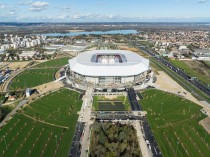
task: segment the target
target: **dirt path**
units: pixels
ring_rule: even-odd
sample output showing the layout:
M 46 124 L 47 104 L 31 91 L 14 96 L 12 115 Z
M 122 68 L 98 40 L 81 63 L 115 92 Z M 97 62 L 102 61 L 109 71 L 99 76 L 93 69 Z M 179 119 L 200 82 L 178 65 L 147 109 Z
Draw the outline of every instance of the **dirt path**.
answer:
M 171 78 L 164 72 L 162 71 L 158 71 L 158 74 L 160 75 L 156 75 L 157 79 L 157 81 L 155 83 L 156 88 L 160 89 L 161 90 L 173 93 L 178 94 L 181 96 L 182 96 L 187 99 L 203 107 L 204 107 L 204 105 L 194 97 L 193 97 L 191 93 L 186 90 L 175 81 Z
M 166 125 L 156 127 L 158 128 L 165 128 L 170 126 L 174 126 L 178 124 L 182 123 L 186 121 L 191 120 L 199 116 L 199 114 L 197 114 L 192 117 L 185 119 L 181 121 L 179 121 L 175 123 L 168 124 Z
M 62 128 L 69 129 L 69 127 L 58 125 L 50 123 L 44 121 L 38 120 L 26 114 L 23 113 L 21 114 L 28 118 L 33 119 L 35 121 L 37 121 L 41 123 L 46 124 L 57 127 Z

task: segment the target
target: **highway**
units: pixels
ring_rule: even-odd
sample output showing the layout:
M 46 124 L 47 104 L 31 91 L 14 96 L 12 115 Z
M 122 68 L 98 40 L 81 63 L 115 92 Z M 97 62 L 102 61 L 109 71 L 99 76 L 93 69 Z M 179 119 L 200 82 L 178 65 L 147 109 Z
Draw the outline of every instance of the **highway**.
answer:
M 191 79 L 193 78 L 187 74 L 182 70 L 172 65 L 171 63 L 164 59 L 156 55 L 155 53 L 148 50 L 140 46 L 137 46 L 139 49 L 148 54 L 156 59 L 156 61 L 157 61 L 174 71 L 174 72 L 180 76 L 192 85 L 202 92 L 207 96 L 210 97 L 210 88 L 209 88 L 195 79 Z

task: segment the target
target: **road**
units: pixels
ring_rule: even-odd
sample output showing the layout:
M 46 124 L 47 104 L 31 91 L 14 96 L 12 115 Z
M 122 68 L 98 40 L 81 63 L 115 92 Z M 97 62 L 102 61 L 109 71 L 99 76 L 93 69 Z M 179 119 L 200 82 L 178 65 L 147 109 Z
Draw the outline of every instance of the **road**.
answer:
M 151 148 L 153 155 L 153 157 L 161 157 L 162 155 L 156 141 L 152 131 L 146 119 L 146 117 L 143 117 L 142 126 L 141 128 L 144 130 L 145 137 L 146 138 L 144 139 L 149 141 L 149 144 Z
M 129 99 L 132 110 L 133 111 L 141 111 L 141 107 L 140 107 L 139 103 L 136 98 L 136 94 L 133 88 L 128 88 L 130 89 L 127 89 Z
M 10 112 L 0 124 L 0 128 L 4 126 L 9 119 L 16 114 L 19 109 L 25 105 L 28 101 L 29 100 L 23 100 Z
M 8 92 L 9 91 L 8 87 L 9 89 L 10 82 L 13 81 L 11 80 L 26 69 L 22 69 L 17 71 L 16 71 L 12 73 L 8 79 L 1 85 L 2 91 L 3 92 Z
M 152 156 L 152 152 L 148 149 L 147 144 L 144 137 L 144 131 L 141 129 L 140 122 L 138 121 L 135 122 L 135 127 L 137 131 L 137 135 L 139 144 L 141 151 L 143 157 L 148 157 Z
M 137 46 L 139 49 L 148 54 L 156 59 L 156 61 L 157 61 L 174 71 L 174 72 L 180 76 L 192 85 L 209 97 L 210 97 L 210 88 L 199 82 L 198 80 L 192 79 L 193 78 L 180 69 L 172 65 L 171 63 L 164 59 L 156 55 L 155 53 L 148 50 L 140 46 Z
M 85 123 L 78 122 L 76 126 L 75 134 L 74 135 L 70 150 L 69 157 L 79 157 L 80 155 L 81 150 L 81 146 L 80 142 L 83 132 L 85 125 Z

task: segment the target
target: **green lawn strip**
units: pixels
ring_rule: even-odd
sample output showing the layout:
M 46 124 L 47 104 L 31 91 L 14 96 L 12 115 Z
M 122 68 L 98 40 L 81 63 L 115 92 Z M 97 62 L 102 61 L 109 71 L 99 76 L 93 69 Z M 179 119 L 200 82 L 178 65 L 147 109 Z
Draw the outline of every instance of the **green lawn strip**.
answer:
M 54 92 L 41 98 L 33 103 L 28 107 L 26 107 L 26 111 L 21 111 L 24 113 L 17 115 L 6 125 L 0 130 L 0 134 L 6 136 L 6 139 L 8 148 L 6 151 L 6 147 L 3 138 L 0 138 L 0 151 L 1 155 L 5 150 L 4 157 L 17 156 L 30 156 L 34 157 L 39 156 L 68 156 L 70 145 L 72 141 L 78 117 L 76 113 L 80 110 L 82 102 L 78 99 L 79 93 L 65 89 L 61 89 L 60 91 Z M 57 114 L 55 116 L 55 120 L 51 121 L 46 117 L 41 117 L 40 120 L 44 120 L 47 122 L 52 122 L 52 125 L 50 124 L 46 124 L 42 122 L 34 120 L 24 115 L 28 113 L 34 114 L 39 113 L 44 116 L 50 113 L 59 108 L 65 108 L 67 103 L 68 102 L 74 102 L 74 108 L 70 115 L 66 114 L 68 110 L 66 112 L 62 110 L 60 111 L 65 113 L 61 117 Z M 69 128 L 67 129 L 56 126 L 53 126 L 54 123 L 56 125 L 63 124 Z M 64 122 L 60 123 L 59 124 L 58 117 L 64 118 Z M 47 102 L 48 108 L 41 108 L 46 104 L 42 102 Z M 34 106 L 37 110 L 33 110 L 34 113 L 29 112 Z M 56 147 L 56 141 L 55 134 L 57 137 L 57 141 L 58 147 Z M 29 150 L 31 150 L 31 154 L 29 154 Z M 11 140 L 15 137 L 14 141 Z M 43 111 L 46 114 L 42 114 Z M 58 98 L 62 98 L 62 100 Z M 27 123 L 27 125 L 24 124 Z
M 174 60 L 169 60 L 169 62 L 170 62 L 175 66 L 183 70 L 189 75 L 192 77 L 197 77 L 198 79 L 199 80 L 206 84 L 206 83 L 209 84 L 210 84 L 210 80 L 206 79 L 206 75 L 203 75 L 203 74 L 199 72 L 200 71 L 196 69 L 196 70 L 188 66 L 184 61 Z
M 130 108 L 129 101 L 127 97 L 128 96 L 118 96 L 117 98 L 109 99 L 104 97 L 106 96 L 94 96 L 93 101 L 93 110 L 98 111 L 128 111 L 132 110 Z
M 19 122 L 18 123 L 18 118 L 13 118 L 7 125 L 0 129 L 0 136 L 1 134 L 0 141 L 1 141 L 0 144 L 0 154 L 4 153 L 3 152 L 4 149 L 5 151 L 6 147 L 5 142 L 3 136 L 5 136 L 5 138 L 7 145 L 10 144 L 10 143 L 12 140 L 15 134 L 13 133 L 15 132 L 17 133 L 23 125 L 23 123 Z M 16 126 L 15 124 L 16 122 Z
M 208 148 L 210 144 L 210 135 L 206 136 L 206 143 L 208 143 L 207 147 L 202 138 L 204 138 L 207 132 L 197 123 L 206 117 L 200 111 L 201 107 L 193 103 L 178 96 L 164 92 L 152 89 L 142 92 L 144 99 L 140 101 L 141 105 L 142 105 L 143 109 L 147 111 L 147 118 L 150 125 L 160 148 L 163 156 L 170 156 L 175 153 L 173 149 L 176 149 L 177 142 L 179 141 L 179 147 L 178 145 L 177 155 L 185 157 L 189 154 L 192 156 L 196 155 L 197 156 L 207 156 L 210 152 Z M 193 137 L 191 141 L 189 137 Z M 163 107 L 161 106 L 163 102 Z M 184 132 L 187 131 L 187 134 Z M 193 144 L 195 141 L 195 145 Z
M 24 71 L 19 74 L 11 81 L 10 88 L 11 90 L 24 89 L 30 87 L 38 86 L 39 85 L 50 82 L 54 80 L 54 76 L 55 74 L 58 70 L 58 68 L 50 68 L 51 67 L 60 67 L 65 65 L 68 64 L 69 57 L 65 57 L 63 58 L 51 60 L 43 63 L 41 63 L 33 67 L 35 68 L 39 68 L 43 67 L 43 69 L 29 69 Z M 49 67 L 50 69 L 44 69 L 45 66 L 45 68 Z
M 36 139 L 40 133 L 40 132 L 42 128 L 41 124 L 39 127 L 37 124 L 35 124 L 31 127 L 34 127 L 33 131 L 31 132 L 29 137 L 27 137 L 27 142 L 26 140 L 24 144 L 23 145 L 23 146 L 19 151 L 17 155 L 18 156 L 23 156 L 30 155 L 31 157 L 31 154 L 29 154 L 29 150 L 32 150 L 33 145 L 36 141 Z
M 173 71 L 169 69 L 166 67 L 165 67 L 152 58 L 149 59 L 154 63 L 161 69 L 164 71 L 174 80 L 184 88 L 187 90 L 195 97 L 199 100 L 202 100 L 203 102 L 203 99 L 206 101 L 210 102 L 210 98 L 201 91 L 188 82 L 180 76 Z M 195 91 L 197 93 L 195 93 L 191 91 Z
M 186 156 L 187 155 L 184 148 L 183 147 L 180 143 L 177 145 L 178 140 L 174 133 L 175 130 L 170 130 L 170 133 L 168 130 L 167 135 L 167 137 L 171 143 L 172 144 L 171 153 L 173 150 L 175 156 L 177 153 L 177 156 L 182 157 Z M 170 156 L 170 151 L 168 155 Z
M 98 102 L 98 96 L 94 96 L 93 99 L 93 110 L 96 111 L 99 109 Z
M 58 67 L 63 66 L 67 64 L 68 64 L 68 60 L 71 59 L 69 57 L 65 57 L 63 58 L 55 59 L 44 62 L 37 65 L 34 67 Z
M 75 117 L 77 118 L 77 111 L 80 109 L 82 102 L 81 100 L 78 100 L 79 96 L 79 93 L 71 92 L 70 95 L 68 90 L 62 90 L 50 94 L 46 97 L 44 97 L 30 104 L 30 107 L 26 108 L 24 113 L 34 118 L 39 119 L 46 122 L 52 123 L 58 125 L 63 125 L 65 126 L 71 123 L 69 120 Z M 71 115 L 69 112 L 71 109 Z M 62 106 L 61 104 L 62 101 Z M 72 109 L 71 107 L 72 105 Z
M 30 122 L 30 120 L 29 122 L 26 118 L 26 120 L 24 120 L 23 126 L 24 128 L 21 130 L 14 130 L 16 131 L 12 133 L 14 134 L 13 136 L 16 136 L 14 141 L 12 143 L 8 144 L 8 148 L 8 149 L 5 154 L 5 156 L 12 157 L 10 156 L 15 156 L 16 154 L 16 150 L 17 152 L 20 147 L 22 143 L 24 146 L 24 141 L 26 136 L 27 137 L 29 131 L 31 131 L 32 126 Z M 17 134 L 15 135 L 15 133 L 19 133 L 17 136 Z M 24 127 L 24 126 L 26 122 L 26 126 Z M 11 142 L 9 141 L 7 141 L 7 143 Z
M 154 135 L 156 140 L 158 143 L 158 145 L 163 145 L 167 143 L 168 143 L 168 142 L 162 134 L 163 134 L 163 130 L 162 129 L 158 129 L 154 132 L 153 133 Z M 169 148 L 171 147 L 162 147 L 161 149 L 161 153 L 164 154 L 168 154 L 169 157 L 172 153 L 171 149 Z
M 10 89 L 14 90 L 21 89 L 25 89 L 25 88 L 37 86 L 42 84 L 50 82 L 54 80 L 54 75 L 57 70 L 58 69 L 30 69 L 21 73 L 15 77 L 12 81 L 10 85 Z
M 210 66 L 210 61 L 204 61 L 205 64 L 209 66 Z
M 185 143 L 185 147 L 187 150 L 187 151 L 190 155 L 191 156 L 195 156 L 193 155 L 197 156 L 201 156 L 201 153 L 198 152 L 198 148 L 197 145 L 195 146 L 192 141 L 196 140 L 196 144 L 198 144 L 198 140 L 197 142 L 198 139 L 191 139 L 190 141 L 190 136 L 194 136 L 193 135 L 193 133 L 190 133 L 190 135 L 189 134 L 185 134 L 184 130 L 180 127 L 178 128 L 176 128 L 177 136 L 179 136 L 180 139 L 179 144 L 180 144 L 182 143 L 180 142 Z

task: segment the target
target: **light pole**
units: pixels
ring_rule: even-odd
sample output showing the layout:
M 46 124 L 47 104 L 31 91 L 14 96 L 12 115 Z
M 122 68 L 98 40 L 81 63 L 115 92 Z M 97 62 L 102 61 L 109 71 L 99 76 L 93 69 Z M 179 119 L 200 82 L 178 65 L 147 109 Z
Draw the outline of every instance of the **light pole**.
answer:
M 204 138 L 204 143 L 206 141 L 207 133 L 207 131 Z
M 6 149 L 8 149 L 5 137 L 5 135 L 3 136 L 4 140 Z
M 163 103 L 162 101 L 161 110 L 161 116 L 162 114 Z
M 57 135 L 55 135 L 56 143 L 56 147 L 57 145 Z
M 178 147 L 179 142 L 177 140 L 176 152 L 176 157 L 177 157 L 177 153 Z
M 60 107 L 59 109 L 59 120 L 60 118 Z

